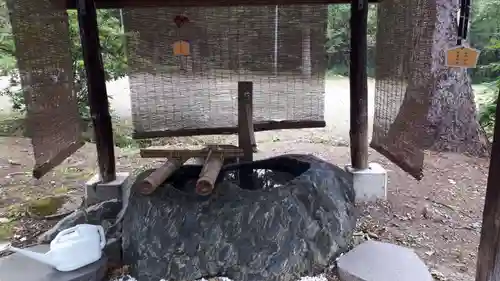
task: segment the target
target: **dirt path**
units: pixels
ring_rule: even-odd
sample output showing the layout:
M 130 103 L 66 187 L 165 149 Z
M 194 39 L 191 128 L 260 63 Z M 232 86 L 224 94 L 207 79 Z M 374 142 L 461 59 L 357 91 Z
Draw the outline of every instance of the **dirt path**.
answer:
M 0 137 L 0 241 L 7 239 L 11 240 L 14 245 L 25 246 L 33 244 L 37 236 L 57 222 L 59 216 L 76 209 L 81 204 L 84 193 L 84 184 L 96 172 L 96 153 L 94 144 L 87 144 L 48 174 L 39 180 L 32 178 L 31 171 L 34 163 L 32 151 L 29 139 L 13 137 Z M 130 171 L 134 169 L 155 162 L 142 160 L 137 156 L 136 151 L 123 150 L 117 149 L 117 169 L 121 171 Z
M 370 160 L 378 162 L 388 169 L 389 181 L 389 189 L 388 202 L 360 205 L 359 235 L 379 240 L 392 242 L 414 248 L 417 252 L 435 272 L 438 280 L 468 281 L 473 280 L 487 170 L 487 161 L 474 159 L 459 155 L 447 154 L 429 154 L 426 160 L 426 175 L 421 182 L 415 181 L 394 165 L 375 152 L 371 151 Z M 86 145 L 51 173 L 39 181 L 31 179 L 32 158 L 29 140 L 17 138 L 0 138 L 0 237 L 12 239 L 17 245 L 27 245 L 33 242 L 33 238 L 56 221 L 44 220 L 25 212 L 18 216 L 13 217 L 12 210 L 20 210 L 12 207 L 23 203 L 27 204 L 39 198 L 61 194 L 68 194 L 75 199 L 83 194 L 83 184 L 96 169 L 94 145 Z M 328 141 L 320 142 L 304 139 L 290 139 L 277 133 L 278 140 L 261 141 L 256 157 L 260 158 L 287 153 L 312 153 L 326 160 L 342 166 L 349 161 L 349 147 L 332 146 Z M 117 150 L 118 168 L 122 171 L 129 171 L 153 162 L 140 159 L 136 150 Z M 5 222 L 10 218 L 16 219 L 12 222 Z M 266 139 L 258 134 L 258 139 Z

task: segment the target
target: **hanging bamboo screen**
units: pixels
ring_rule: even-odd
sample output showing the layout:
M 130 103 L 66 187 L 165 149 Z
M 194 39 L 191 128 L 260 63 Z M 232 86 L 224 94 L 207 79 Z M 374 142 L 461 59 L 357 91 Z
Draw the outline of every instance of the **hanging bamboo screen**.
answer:
M 26 106 L 27 114 L 26 122 L 28 131 L 32 140 L 35 161 L 34 176 L 38 178 L 60 163 L 83 145 L 81 138 L 82 133 L 76 94 L 73 90 L 73 69 L 68 26 L 68 16 L 65 10 L 56 7 L 57 1 L 51 0 L 9 0 L 7 3 L 9 8 L 12 31 L 14 36 L 19 73 Z
M 441 152 L 457 152 L 475 156 L 489 156 L 487 141 L 477 121 L 472 91 L 466 70 L 447 67 L 443 61 L 446 48 L 456 46 L 457 39 L 456 10 L 458 2 L 427 0 L 388 0 L 378 3 L 378 17 L 376 45 L 376 80 L 374 126 L 371 146 L 394 162 L 417 179 L 423 178 L 424 150 L 431 150 Z
M 252 81 L 254 85 L 253 118 L 256 130 L 277 129 L 324 126 L 323 116 L 324 106 L 324 78 L 326 66 L 325 42 L 326 38 L 326 5 L 314 6 L 299 5 L 286 7 L 268 6 L 200 8 L 136 8 L 124 9 L 124 24 L 128 40 L 127 45 L 133 121 L 136 137 L 146 137 L 226 133 L 235 133 L 237 122 L 237 81 Z M 189 55 L 174 55 L 175 47 L 179 51 L 182 46 L 189 47 Z

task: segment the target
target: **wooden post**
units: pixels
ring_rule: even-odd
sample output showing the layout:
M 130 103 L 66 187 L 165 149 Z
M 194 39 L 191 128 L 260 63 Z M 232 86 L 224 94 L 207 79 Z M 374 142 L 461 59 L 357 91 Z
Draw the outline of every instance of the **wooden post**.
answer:
M 487 182 L 487 186 L 480 242 L 477 258 L 476 281 L 500 281 L 500 192 L 500 122 L 496 122 L 500 119 L 500 101 L 497 99 L 495 118 L 494 134 L 493 138 L 491 156 Z M 500 98 L 500 89 L 498 95 Z
M 253 110 L 253 83 L 246 81 L 244 82 L 239 82 L 238 86 L 238 145 L 243 151 L 244 156 L 240 159 L 246 162 L 253 161 L 253 147 L 252 143 L 253 125 L 253 118 L 252 114 Z M 246 186 L 252 188 L 252 169 L 241 169 L 240 171 L 239 178 L 241 186 Z
M 105 74 L 101 54 L 97 21 L 96 9 L 94 0 L 78 0 L 77 4 L 78 18 L 83 55 L 87 78 L 88 95 L 92 120 L 94 129 L 100 174 L 102 182 L 108 182 L 116 179 L 113 132 L 106 88 Z
M 350 135 L 352 168 L 357 169 L 366 169 L 368 166 L 368 102 L 367 79 L 367 30 L 368 0 L 352 0 L 351 5 L 351 14 L 350 67 Z

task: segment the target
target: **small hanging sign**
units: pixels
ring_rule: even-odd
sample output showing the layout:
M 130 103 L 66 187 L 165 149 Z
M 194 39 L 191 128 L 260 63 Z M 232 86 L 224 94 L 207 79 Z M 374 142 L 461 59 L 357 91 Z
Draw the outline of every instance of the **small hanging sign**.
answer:
M 173 45 L 173 52 L 175 56 L 189 56 L 190 54 L 190 46 L 189 42 L 184 40 L 179 40 L 181 41 L 176 41 Z
M 190 54 L 190 45 L 188 41 L 182 40 L 181 41 L 179 37 L 179 40 L 173 43 L 172 48 L 173 46 L 173 52 L 175 56 L 189 56 Z M 180 37 L 180 31 L 181 27 L 190 22 L 189 18 L 183 15 L 178 15 L 174 18 L 174 22 L 178 29 L 177 30 L 177 36 Z
M 479 57 L 480 51 L 476 49 L 468 47 L 462 46 L 458 46 L 448 49 L 446 52 L 445 60 L 446 66 L 450 67 L 467 68 L 476 68 Z
M 480 51 L 476 49 L 464 46 L 463 41 L 466 39 L 468 31 L 468 26 L 471 7 L 470 0 L 460 0 L 458 23 L 457 46 L 446 50 L 445 61 L 446 66 L 450 67 L 465 68 L 476 68 L 479 57 Z

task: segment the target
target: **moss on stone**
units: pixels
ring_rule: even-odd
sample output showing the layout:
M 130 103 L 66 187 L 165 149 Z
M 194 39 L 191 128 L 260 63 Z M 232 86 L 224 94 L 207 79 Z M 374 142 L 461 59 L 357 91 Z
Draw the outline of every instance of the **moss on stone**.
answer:
M 0 241 L 3 240 L 8 240 L 13 236 L 14 232 L 14 222 L 9 222 L 5 223 L 0 223 Z
M 43 217 L 55 214 L 62 206 L 66 202 L 67 198 L 66 196 L 54 196 L 52 197 L 47 197 L 30 201 L 26 203 L 27 209 L 30 215 L 38 216 Z

